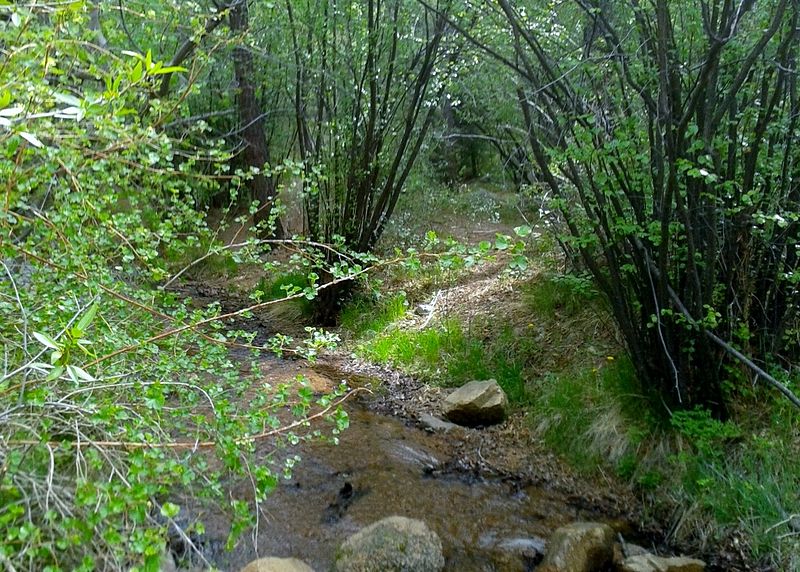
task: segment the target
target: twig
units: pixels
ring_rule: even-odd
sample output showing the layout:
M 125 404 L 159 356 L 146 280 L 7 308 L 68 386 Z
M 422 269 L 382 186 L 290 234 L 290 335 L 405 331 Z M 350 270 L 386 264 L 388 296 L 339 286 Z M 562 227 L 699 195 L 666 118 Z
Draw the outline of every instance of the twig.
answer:
M 800 518 L 800 514 L 791 514 L 783 520 L 771 526 L 763 532 L 768 533 L 772 531 L 777 528 L 786 524 L 790 524 L 794 519 Z
M 342 258 L 353 261 L 351 257 L 332 247 L 326 244 L 313 241 L 303 240 L 279 239 L 260 239 L 260 240 L 240 242 L 223 246 L 217 249 L 210 250 L 202 256 L 194 260 L 178 272 L 172 276 L 169 280 L 158 288 L 162 290 L 167 288 L 176 280 L 187 271 L 209 257 L 222 252 L 226 250 L 248 246 L 257 246 L 266 244 L 277 245 L 294 245 L 309 246 L 326 250 Z
M 79 450 L 88 447 L 93 447 L 99 450 L 106 449 L 122 449 L 131 450 L 144 449 L 187 450 L 210 449 L 217 446 L 217 441 L 181 441 L 158 443 L 150 443 L 126 441 L 106 441 L 80 440 L 80 432 L 76 431 L 77 441 L 66 441 L 12 440 L 5 441 L 5 446 L 39 446 L 43 445 L 56 448 L 63 447 L 75 448 Z M 238 446 L 255 442 L 296 429 L 324 416 L 357 393 L 364 391 L 372 393 L 370 389 L 362 387 L 352 389 L 352 390 L 320 411 L 310 416 L 294 422 L 286 426 L 239 438 L 232 442 Z

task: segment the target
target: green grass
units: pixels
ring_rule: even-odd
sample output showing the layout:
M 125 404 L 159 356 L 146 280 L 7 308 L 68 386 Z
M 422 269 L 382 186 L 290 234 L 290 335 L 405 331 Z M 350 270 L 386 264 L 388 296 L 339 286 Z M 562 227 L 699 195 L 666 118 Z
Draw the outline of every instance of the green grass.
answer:
M 704 411 L 675 413 L 671 418 L 640 390 L 631 363 L 620 357 L 600 367 L 547 376 L 537 384 L 533 409 L 538 431 L 548 445 L 584 475 L 596 475 L 609 469 L 639 490 L 663 518 L 674 519 L 674 540 L 695 542 L 718 541 L 735 532 L 744 532 L 753 556 L 787 570 L 800 570 L 800 536 L 790 528 L 789 522 L 779 524 L 793 514 L 800 514 L 800 448 L 797 443 L 800 424 L 797 412 L 775 404 L 747 404 L 735 421 L 719 422 Z M 754 411 L 772 411 L 773 421 L 768 428 Z
M 800 514 L 800 448 L 798 444 L 799 415 L 782 404 L 769 403 L 768 409 L 772 411 L 772 423 L 766 428 L 752 411 L 766 411 L 764 403 L 748 405 L 748 412 L 734 420 L 723 423 L 710 418 L 705 412 L 676 416 L 673 421 L 683 441 L 679 450 L 671 459 L 674 478 L 670 485 L 681 498 L 698 506 L 703 519 L 711 523 L 717 532 L 745 531 L 750 541 L 750 547 L 755 557 L 768 560 L 789 570 L 800 570 L 800 536 L 792 527 L 790 515 Z
M 266 277 L 261 279 L 255 289 L 254 294 L 256 298 L 261 301 L 279 300 L 299 290 L 309 287 L 311 284 L 307 275 L 301 272 L 289 272 L 273 277 Z M 313 315 L 313 302 L 304 297 L 300 297 L 286 302 L 286 303 L 292 306 L 302 317 L 309 317 Z
M 372 337 L 384 331 L 387 327 L 403 318 L 408 310 L 408 302 L 405 293 L 399 291 L 398 293 L 383 297 L 377 300 L 366 296 L 358 296 L 345 306 L 340 315 L 339 320 L 341 328 L 354 338 Z
M 560 275 L 552 275 L 540 278 L 525 289 L 525 301 L 534 316 L 551 319 L 562 313 L 572 316 L 577 315 L 590 304 L 597 304 L 600 299 L 599 293 L 595 290 L 591 281 L 587 277 L 571 274 L 564 274 Z
M 533 406 L 538 430 L 551 448 L 570 461 L 573 466 L 583 473 L 592 473 L 601 465 L 613 467 L 617 472 L 632 472 L 633 456 L 642 437 L 649 429 L 642 419 L 642 412 L 648 408 L 647 400 L 640 392 L 631 363 L 626 358 L 614 359 L 609 356 L 603 365 L 547 375 L 536 384 L 536 399 Z
M 375 362 L 390 364 L 428 381 L 449 387 L 458 386 L 475 379 L 496 379 L 506 392 L 512 403 L 521 403 L 527 400 L 525 369 L 528 355 L 534 350 L 527 341 L 518 339 L 510 328 L 506 328 L 493 339 L 486 341 L 477 339 L 464 330 L 458 322 L 450 321 L 421 330 L 405 329 L 394 326 L 392 317 L 401 317 L 399 304 L 395 300 L 364 314 L 370 318 L 363 320 L 354 320 L 351 314 L 345 313 L 342 320 L 343 327 L 359 334 L 360 341 L 355 345 L 357 353 Z

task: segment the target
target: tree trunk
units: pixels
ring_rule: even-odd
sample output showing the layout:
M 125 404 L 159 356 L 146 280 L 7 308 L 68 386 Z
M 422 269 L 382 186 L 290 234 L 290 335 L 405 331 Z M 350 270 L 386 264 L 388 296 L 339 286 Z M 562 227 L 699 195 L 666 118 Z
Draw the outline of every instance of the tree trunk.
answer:
M 233 50 L 235 79 L 238 87 L 236 100 L 240 124 L 240 132 L 244 145 L 242 157 L 245 167 L 252 167 L 260 170 L 248 182 L 252 197 L 260 202 L 260 206 L 254 218 L 255 224 L 264 223 L 269 225 L 267 233 L 277 237 L 283 236 L 283 230 L 279 219 L 275 216 L 274 222 L 270 220 L 273 216 L 273 207 L 276 197 L 276 186 L 273 178 L 264 174 L 265 167 L 271 160 L 265 131 L 263 114 L 256 96 L 256 90 L 253 82 L 254 70 L 253 56 L 244 42 L 248 28 L 248 8 L 246 0 L 239 0 L 230 7 L 230 27 L 232 32 L 241 35 L 240 42 Z

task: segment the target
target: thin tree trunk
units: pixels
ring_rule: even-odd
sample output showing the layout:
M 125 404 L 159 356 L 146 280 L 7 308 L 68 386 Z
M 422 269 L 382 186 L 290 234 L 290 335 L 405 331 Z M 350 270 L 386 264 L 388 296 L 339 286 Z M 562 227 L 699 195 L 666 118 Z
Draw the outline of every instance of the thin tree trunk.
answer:
M 260 205 L 254 220 L 256 224 L 270 221 L 276 196 L 275 182 L 273 178 L 264 174 L 264 168 L 270 161 L 269 149 L 265 132 L 263 114 L 257 99 L 253 81 L 254 65 L 252 54 L 243 41 L 248 29 L 248 8 L 246 0 L 239 0 L 231 9 L 229 18 L 231 31 L 242 36 L 239 45 L 235 46 L 233 54 L 235 78 L 238 88 L 236 100 L 241 128 L 241 136 L 244 142 L 243 161 L 246 167 L 252 167 L 260 170 L 247 182 L 253 198 L 259 201 Z M 280 237 L 284 234 L 280 220 L 276 218 L 274 222 L 274 229 L 270 234 Z

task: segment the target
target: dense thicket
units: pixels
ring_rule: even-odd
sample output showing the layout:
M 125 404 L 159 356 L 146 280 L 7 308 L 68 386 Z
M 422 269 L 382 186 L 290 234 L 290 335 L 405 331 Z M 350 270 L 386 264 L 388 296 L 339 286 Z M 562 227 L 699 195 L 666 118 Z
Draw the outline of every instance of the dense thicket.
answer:
M 245 529 L 258 523 L 258 505 L 295 461 L 275 464 L 255 447 L 258 442 L 290 446 L 318 430 L 301 421 L 318 411 L 341 428 L 347 421 L 328 396 L 316 396 L 301 384 L 268 390 L 257 383 L 259 363 L 248 364 L 250 375 L 228 353 L 235 347 L 244 361 L 267 349 L 310 352 L 331 340 L 318 333 L 305 343 L 282 336 L 254 343 L 254 332 L 240 330 L 227 319 L 247 315 L 246 309 L 224 315 L 218 303 L 203 307 L 161 287 L 193 261 L 225 252 L 194 199 L 226 192 L 229 204 L 249 205 L 247 184 L 258 173 L 230 169 L 233 156 L 223 137 L 208 137 L 208 124 L 198 120 L 185 123 L 185 100 L 199 85 L 200 70 L 174 69 L 152 51 L 130 51 L 153 41 L 140 24 L 156 25 L 156 13 L 117 27 L 119 14 L 99 13 L 99 6 L 84 2 L 12 4 L 4 1 L 0 6 L 0 363 L 0 561 L 7 570 L 159 570 L 168 537 L 190 555 L 204 526 L 186 513 L 181 494 L 190 489 L 194 498 L 227 509 L 231 517 L 231 546 Z M 235 257 L 270 272 L 273 268 L 261 258 L 265 246 L 243 225 L 238 230 L 242 244 Z M 245 495 L 231 494 L 222 483 L 244 478 L 253 486 Z M 174 98 L 160 100 L 155 96 L 162 79 L 173 76 Z M 339 277 L 350 272 L 339 264 Z
M 532 175 L 569 233 L 568 247 L 606 294 L 641 380 L 667 400 L 670 407 L 707 406 L 722 414 L 725 409 L 724 382 L 736 379 L 730 356 L 738 348 L 778 372 L 788 372 L 798 357 L 798 149 L 796 142 L 799 107 L 797 85 L 798 3 L 786 0 L 755 3 L 726 1 L 629 3 L 581 0 L 545 7 L 500 1 L 494 6 L 480 6 L 486 22 L 482 30 L 462 30 L 512 73 L 528 141 Z M 486 28 L 503 34 L 500 41 L 486 40 Z

